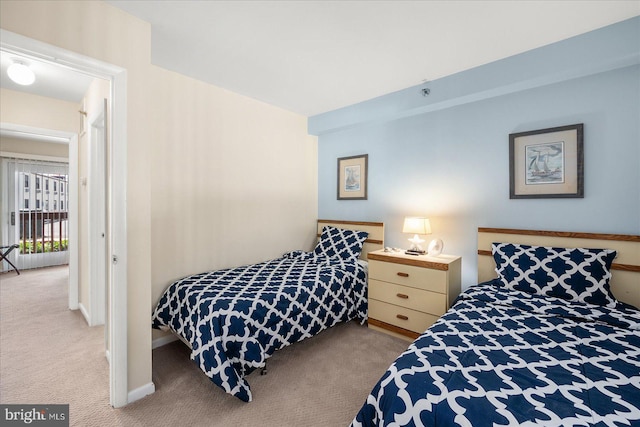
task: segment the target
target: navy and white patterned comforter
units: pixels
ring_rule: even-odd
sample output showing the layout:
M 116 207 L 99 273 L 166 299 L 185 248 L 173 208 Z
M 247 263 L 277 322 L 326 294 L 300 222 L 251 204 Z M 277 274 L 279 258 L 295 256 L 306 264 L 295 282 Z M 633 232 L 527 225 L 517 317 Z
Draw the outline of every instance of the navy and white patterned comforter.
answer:
M 244 377 L 257 368 L 264 367 L 267 358 L 279 349 L 313 335 L 340 322 L 358 318 L 363 322 L 367 319 L 366 274 L 363 266 L 356 261 L 347 261 L 295 250 L 281 258 L 257 264 L 189 276 L 174 283 L 163 294 L 153 314 L 153 327 L 159 329 L 167 327 L 191 344 L 191 357 L 211 380 L 227 392 L 247 402 L 252 400 L 250 388 Z
M 455 305 L 444 316 L 422 335 L 394 362 L 375 387 L 353 421 L 352 426 L 495 426 L 518 425 L 563 426 L 640 426 L 640 311 L 619 303 L 616 308 L 609 308 L 505 289 L 488 282 L 470 288 L 460 296 Z

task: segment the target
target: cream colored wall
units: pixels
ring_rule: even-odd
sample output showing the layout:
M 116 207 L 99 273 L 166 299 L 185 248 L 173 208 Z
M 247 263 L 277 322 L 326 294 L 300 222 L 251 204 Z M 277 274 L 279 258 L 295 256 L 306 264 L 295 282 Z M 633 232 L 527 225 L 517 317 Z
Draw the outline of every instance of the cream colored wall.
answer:
M 77 132 L 79 124 L 78 117 L 78 104 L 76 103 L 59 100 L 6 89 L 0 89 L 0 119 L 3 123 L 20 124 L 45 129 L 68 132 Z M 4 0 L 0 5 L 0 11 L 4 11 Z M 4 16 L 0 16 L 0 22 L 4 23 Z
M 133 390 L 151 382 L 151 343 L 150 312 L 162 289 L 174 279 L 183 275 L 221 266 L 236 265 L 268 258 L 289 249 L 312 246 L 317 209 L 317 140 L 307 135 L 306 118 L 153 66 L 150 62 L 150 28 L 148 24 L 102 2 L 84 1 L 19 1 L 3 0 L 0 4 L 0 26 L 4 29 L 113 64 L 127 69 L 127 152 L 128 337 L 128 389 Z
M 0 137 L 0 152 L 17 153 L 35 155 L 40 155 L 61 158 L 68 158 L 69 154 L 68 144 L 57 143 L 18 138 L 4 137 Z
M 163 69 L 157 69 L 153 83 L 156 89 L 150 108 L 156 120 L 154 146 L 150 153 L 152 192 L 152 301 L 156 302 L 170 282 L 186 275 L 214 269 L 256 262 L 279 256 L 288 249 L 309 249 L 315 239 L 317 164 L 316 138 L 306 135 L 306 118 Z M 159 126 L 165 122 L 171 126 Z

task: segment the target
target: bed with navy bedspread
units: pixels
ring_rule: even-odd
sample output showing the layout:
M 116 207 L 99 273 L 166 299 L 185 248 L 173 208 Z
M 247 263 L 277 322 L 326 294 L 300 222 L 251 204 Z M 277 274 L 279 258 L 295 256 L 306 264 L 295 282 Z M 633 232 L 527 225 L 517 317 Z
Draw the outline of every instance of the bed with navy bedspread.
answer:
M 358 259 L 367 233 L 342 230 L 326 226 L 314 252 L 293 251 L 280 258 L 252 265 L 192 275 L 174 282 L 163 294 L 153 314 L 153 327 L 157 329 L 170 329 L 191 345 L 191 358 L 212 381 L 227 392 L 246 402 L 252 401 L 251 390 L 244 377 L 256 369 L 265 367 L 266 361 L 276 350 L 314 335 L 338 323 L 358 318 L 363 323 L 367 320 L 366 269 Z
M 577 253 L 575 249 L 531 247 L 519 245 L 494 244 L 493 251 L 499 278 L 469 288 L 461 294 L 451 309 L 402 353 L 375 386 L 352 422 L 352 426 L 494 426 L 521 425 L 562 426 L 640 426 L 640 310 L 613 300 L 608 288 L 609 267 L 615 254 L 594 251 Z

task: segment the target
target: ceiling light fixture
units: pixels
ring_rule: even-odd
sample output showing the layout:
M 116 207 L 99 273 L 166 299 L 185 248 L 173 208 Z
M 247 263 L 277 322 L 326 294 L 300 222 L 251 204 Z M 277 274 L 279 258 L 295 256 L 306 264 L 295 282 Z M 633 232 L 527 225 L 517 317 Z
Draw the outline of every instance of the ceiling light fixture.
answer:
M 8 67 L 7 72 L 9 78 L 17 84 L 21 85 L 26 86 L 33 84 L 35 80 L 35 75 L 33 71 L 24 63 L 19 61 L 15 61 Z

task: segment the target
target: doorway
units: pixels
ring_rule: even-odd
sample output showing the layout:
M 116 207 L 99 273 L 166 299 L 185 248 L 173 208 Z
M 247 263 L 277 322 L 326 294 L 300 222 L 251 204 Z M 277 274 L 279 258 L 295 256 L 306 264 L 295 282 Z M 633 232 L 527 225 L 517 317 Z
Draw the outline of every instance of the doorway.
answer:
M 13 261 L 19 270 L 69 264 L 69 222 L 68 218 L 69 194 L 69 164 L 12 158 L 4 158 L 2 166 L 4 184 L 2 190 L 7 196 L 7 240 L 1 243 L 8 245 L 19 244 L 18 249 L 12 253 Z
M 111 147 L 111 157 L 108 167 L 108 184 L 110 188 L 108 202 L 111 217 L 105 238 L 110 249 L 106 257 L 111 261 L 106 266 L 108 281 L 107 286 L 109 293 L 107 312 L 108 324 L 108 335 L 110 402 L 113 407 L 120 407 L 128 404 L 127 371 L 127 247 L 126 224 L 126 172 L 127 168 L 126 143 L 126 70 L 116 66 L 81 55 L 4 30 L 0 29 L 0 49 L 25 57 L 54 64 L 110 81 L 111 119 L 107 133 L 110 137 Z M 70 302 L 73 293 L 70 288 Z M 119 173 L 111 173 L 115 169 Z M 75 273 L 70 270 L 70 276 Z

